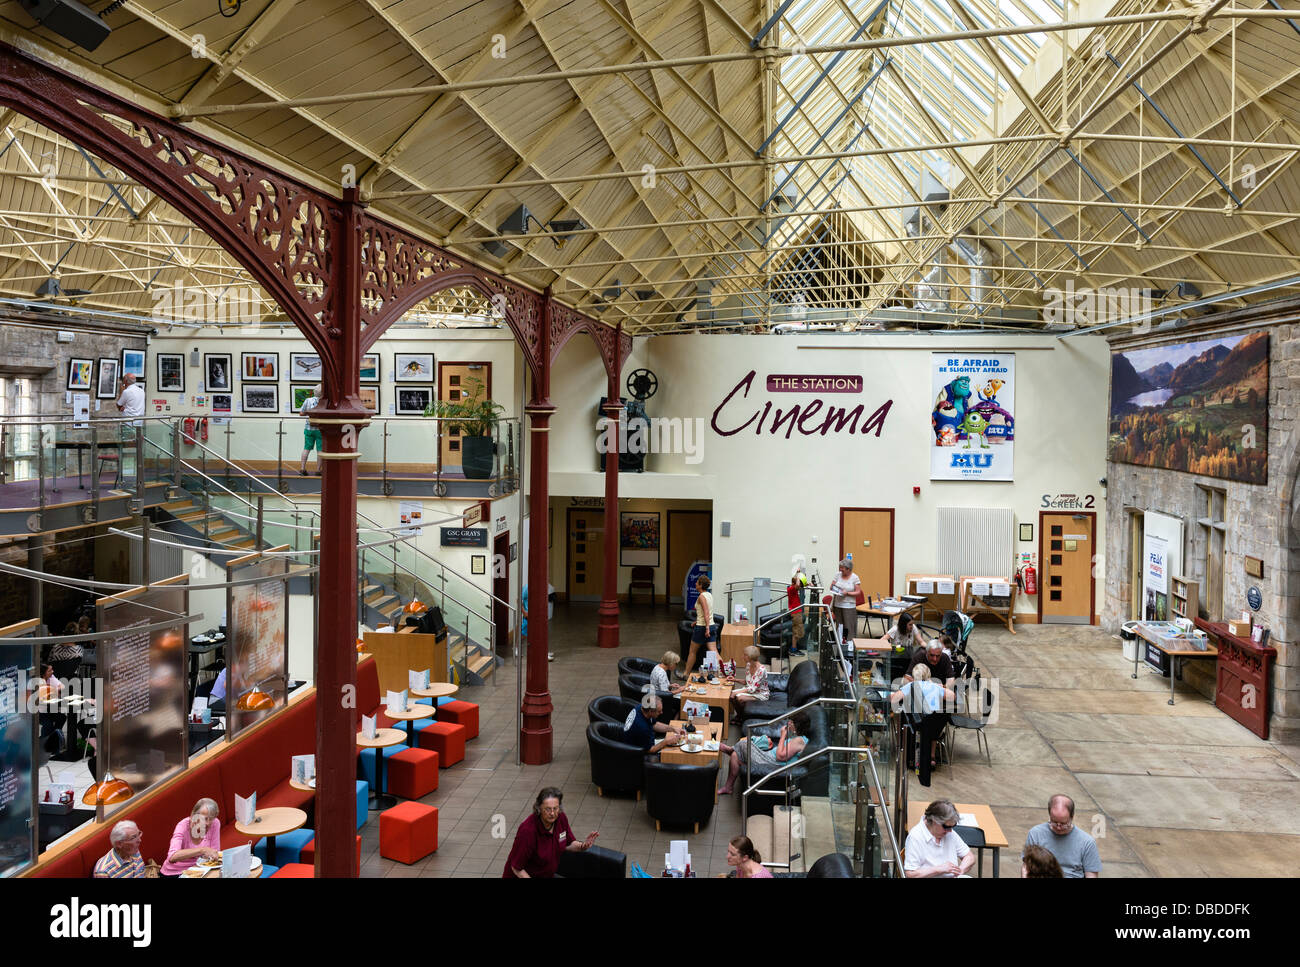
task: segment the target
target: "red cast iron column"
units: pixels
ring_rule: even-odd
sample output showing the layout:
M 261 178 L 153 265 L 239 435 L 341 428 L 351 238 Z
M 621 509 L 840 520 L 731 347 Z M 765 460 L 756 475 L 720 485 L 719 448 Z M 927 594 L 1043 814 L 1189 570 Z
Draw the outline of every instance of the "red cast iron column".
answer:
M 357 467 L 360 432 L 369 420 L 358 398 L 360 365 L 361 254 L 356 189 L 348 189 L 343 204 L 343 231 L 334 252 L 334 326 L 329 330 L 331 357 L 326 363 L 326 400 L 313 412 L 312 423 L 322 431 L 325 449 L 321 452 L 322 480 L 318 630 L 318 650 L 316 658 L 317 718 L 316 876 L 321 877 L 357 877 L 355 808 L 356 736 L 359 726 L 356 698 L 357 562 L 356 557 Z
M 621 366 L 619 339 L 615 338 L 608 376 L 607 402 L 603 410 L 608 422 L 605 438 L 615 444 L 613 450 L 605 454 L 604 563 L 604 592 L 598 612 L 597 645 L 603 648 L 618 648 L 619 642 L 618 565 L 619 542 L 618 483 L 620 448 L 619 443 L 620 418 L 623 409 L 620 399 L 620 374 Z
M 528 570 L 529 608 L 530 612 L 525 693 L 523 698 L 520 742 L 521 758 L 524 764 L 544 764 L 551 761 L 553 732 L 550 719 L 552 705 L 548 688 L 548 651 L 549 647 L 548 608 L 548 444 L 549 420 L 555 408 L 549 400 L 551 305 L 550 287 L 544 293 L 537 370 L 534 374 L 532 399 L 524 409 L 529 419 L 531 450 L 530 479 L 530 529 Z

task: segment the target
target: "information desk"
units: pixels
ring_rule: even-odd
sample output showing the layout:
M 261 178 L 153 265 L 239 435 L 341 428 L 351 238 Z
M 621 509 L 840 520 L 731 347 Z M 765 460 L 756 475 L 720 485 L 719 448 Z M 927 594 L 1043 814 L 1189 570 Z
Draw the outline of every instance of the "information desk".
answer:
M 755 644 L 755 637 L 756 625 L 746 622 L 725 624 L 721 630 L 718 647 L 720 659 L 724 662 L 729 661 L 735 662 L 738 672 L 746 663 L 743 650 L 749 646 Z
M 1196 648 L 1188 637 L 1180 634 L 1176 626 L 1168 622 L 1134 622 L 1133 629 L 1146 645 L 1142 648 L 1134 650 L 1134 669 L 1131 677 L 1137 678 L 1139 660 L 1152 648 L 1170 658 L 1170 698 L 1167 704 L 1174 705 L 1175 681 L 1181 679 L 1178 663 L 1180 659 L 1218 659 L 1218 650 L 1211 641 L 1205 649 Z
M 1256 644 L 1253 640 L 1229 633 L 1226 623 L 1214 623 L 1196 618 L 1196 626 L 1205 631 L 1218 646 L 1216 677 L 1216 706 L 1263 739 L 1269 739 L 1269 727 L 1271 667 L 1278 654 L 1272 646 Z
M 447 635 L 418 634 L 408 627 L 395 632 L 366 632 L 363 636 L 365 649 L 375 657 L 381 693 L 406 690 L 409 685 L 409 672 L 429 669 L 431 682 L 447 682 L 449 678 Z

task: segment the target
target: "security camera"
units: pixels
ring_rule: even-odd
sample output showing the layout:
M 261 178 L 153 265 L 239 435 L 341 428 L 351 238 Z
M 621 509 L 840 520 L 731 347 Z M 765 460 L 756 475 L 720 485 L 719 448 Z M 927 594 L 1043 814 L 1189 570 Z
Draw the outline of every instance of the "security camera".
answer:
M 1098 482 L 1103 488 L 1107 487 L 1107 477 L 1101 477 Z

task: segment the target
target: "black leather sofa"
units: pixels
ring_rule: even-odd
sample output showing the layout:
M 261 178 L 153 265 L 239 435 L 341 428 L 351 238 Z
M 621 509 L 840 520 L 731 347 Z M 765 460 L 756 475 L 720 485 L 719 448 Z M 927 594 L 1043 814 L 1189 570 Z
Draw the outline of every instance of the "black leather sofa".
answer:
M 684 663 L 688 655 L 691 644 L 692 632 L 696 618 L 692 615 L 679 621 L 678 628 L 680 655 Z M 722 615 L 714 614 L 715 640 L 719 639 L 724 623 Z M 702 660 L 702 656 L 697 656 L 697 660 Z
M 627 869 L 627 857 L 625 853 L 595 845 L 584 851 L 561 851 L 557 876 L 562 878 L 625 878 Z
M 657 830 L 663 825 L 685 827 L 692 827 L 697 835 L 701 825 L 707 823 L 713 812 L 717 787 L 718 763 L 716 756 L 711 755 L 708 764 L 694 765 L 663 763 L 652 757 L 646 757 L 644 786 L 647 814 L 655 820 Z
M 824 796 L 828 795 L 829 761 L 825 756 L 813 759 L 812 755 L 829 744 L 829 726 L 825 710 L 819 706 L 807 710 L 809 725 L 806 735 L 807 744 L 792 768 L 769 787 L 775 790 L 783 788 L 785 779 L 802 794 L 813 796 Z M 749 813 L 771 815 L 775 805 L 784 801 L 779 796 L 750 796 Z M 758 724 L 746 733 L 752 737 L 765 733 L 771 738 L 774 746 L 778 740 L 782 722 L 772 725 Z M 785 764 L 764 767 L 754 763 L 749 772 L 749 781 L 755 781 Z M 738 780 L 738 791 L 747 781 L 743 765 Z
M 601 721 L 612 722 L 621 725 L 626 721 L 628 713 L 639 709 L 639 703 L 614 695 L 605 695 L 592 700 L 588 706 L 589 723 Z
M 644 783 L 645 771 L 644 767 L 645 753 L 640 749 L 623 741 L 623 729 L 621 723 L 595 722 L 588 725 L 587 736 L 591 766 L 591 779 L 601 796 L 609 792 L 633 792 L 640 799 Z
M 770 698 L 766 700 L 746 703 L 737 707 L 736 716 L 743 723 L 754 720 L 765 721 L 780 715 L 792 708 L 796 708 L 822 696 L 822 688 L 820 676 L 816 663 L 812 661 L 801 661 L 786 675 L 768 675 Z
M 649 676 L 654 667 L 658 664 L 657 660 L 640 657 L 623 657 L 618 662 L 618 674 L 621 675 L 634 673 Z

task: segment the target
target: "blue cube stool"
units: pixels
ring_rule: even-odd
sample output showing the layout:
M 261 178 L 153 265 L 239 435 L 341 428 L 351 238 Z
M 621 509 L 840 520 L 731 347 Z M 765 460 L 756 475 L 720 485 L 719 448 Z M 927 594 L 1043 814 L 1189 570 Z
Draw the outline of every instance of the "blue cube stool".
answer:
M 364 780 L 356 780 L 356 827 L 359 831 L 368 820 L 369 783 Z
M 257 840 L 252 851 L 266 864 L 271 864 L 277 867 L 298 862 L 301 848 L 314 837 L 314 831 L 307 828 L 301 828 L 276 837 L 275 857 L 267 857 L 267 842 L 265 838 Z
M 369 785 L 371 789 L 375 788 L 376 779 L 375 756 L 375 749 L 361 749 L 358 754 L 361 772 L 362 776 Z M 386 759 L 391 756 L 408 748 L 407 744 L 403 743 L 384 748 L 382 751 Z M 380 792 L 387 792 L 387 763 L 385 763 L 385 780 L 384 787 Z
M 263 863 L 263 866 L 258 878 L 269 878 L 280 868 L 278 867 Z M 279 851 L 277 843 L 277 852 Z

